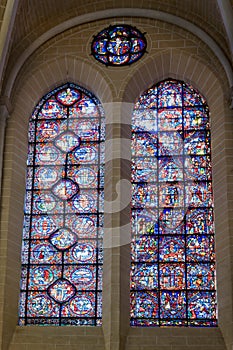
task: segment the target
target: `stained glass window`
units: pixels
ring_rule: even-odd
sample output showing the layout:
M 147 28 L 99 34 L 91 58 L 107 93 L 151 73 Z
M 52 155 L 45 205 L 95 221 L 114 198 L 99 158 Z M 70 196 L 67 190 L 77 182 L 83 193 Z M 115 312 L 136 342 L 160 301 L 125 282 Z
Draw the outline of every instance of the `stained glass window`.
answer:
M 120 66 L 127 65 L 131 64 L 141 58 L 146 51 L 147 44 L 145 36 L 136 28 L 129 25 L 124 24 L 122 25 L 114 25 L 104 29 L 94 37 L 91 47 L 92 55 L 99 61 L 104 64 L 108 66 Z
M 166 80 L 152 87 L 140 96 L 135 106 L 132 119 L 132 190 L 131 213 L 132 228 L 131 263 L 131 326 L 217 326 L 216 305 L 214 239 L 212 183 L 211 170 L 210 131 L 208 107 L 204 98 L 191 86 L 180 81 Z
M 100 325 L 102 309 L 102 257 L 104 181 L 104 113 L 99 101 L 90 92 L 69 82 L 46 95 L 35 108 L 29 123 L 29 142 L 23 237 L 21 291 L 19 317 L 19 325 Z

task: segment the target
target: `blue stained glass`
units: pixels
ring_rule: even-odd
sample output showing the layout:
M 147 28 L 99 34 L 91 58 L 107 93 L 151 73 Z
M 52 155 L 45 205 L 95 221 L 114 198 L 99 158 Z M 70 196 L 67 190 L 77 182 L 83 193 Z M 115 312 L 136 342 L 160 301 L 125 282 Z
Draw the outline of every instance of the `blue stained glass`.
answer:
M 50 189 L 58 180 L 62 175 L 62 171 L 61 171 L 60 167 L 57 167 L 50 166 L 46 167 L 37 167 L 36 172 L 32 167 L 28 168 L 29 172 L 27 177 L 28 181 L 27 182 L 27 186 L 30 182 L 30 187 L 26 188 L 28 189 L 32 189 L 31 188 L 34 184 L 34 188 L 39 189 Z M 31 181 L 29 181 L 29 178 L 31 178 Z
M 41 316 L 48 317 L 58 317 L 59 313 L 59 308 L 58 304 L 53 301 L 47 294 L 46 292 L 29 292 L 27 296 L 27 298 L 25 294 L 26 301 L 25 299 L 25 303 L 27 304 L 28 317 L 30 318 L 41 317 Z M 22 314 L 24 310 L 22 308 Z
M 182 181 L 183 179 L 183 167 L 182 158 L 174 157 L 170 159 L 166 157 L 159 159 L 159 181 Z
M 205 132 L 206 131 L 193 131 L 189 132 L 185 132 L 184 136 L 185 138 L 184 143 L 184 147 L 186 154 L 201 155 L 209 154 L 210 152 L 210 138 L 209 131 Z
M 201 264 L 197 263 L 199 264 L 187 264 L 188 285 L 188 288 L 192 289 L 205 290 L 205 289 L 210 290 L 214 290 L 215 288 L 215 282 L 214 284 L 215 278 L 215 265 L 211 263 Z
M 184 232 L 184 210 L 182 209 L 169 208 L 165 208 L 160 210 L 160 212 L 158 220 L 159 226 L 159 230 L 160 234 L 183 234 Z
M 43 98 L 36 107 L 29 123 L 29 139 L 28 162 L 22 252 L 22 272 L 19 314 L 19 325 L 75 325 L 79 326 L 86 325 L 94 326 L 101 325 L 102 311 L 103 219 L 104 153 L 104 143 L 105 131 L 103 110 L 98 100 L 88 91 L 71 83 L 67 83 L 51 92 Z
M 134 131 L 143 132 L 149 131 L 150 132 L 154 134 L 157 129 L 157 111 L 152 109 L 153 110 L 149 109 L 150 110 L 136 110 L 132 120 L 132 128 Z
M 138 110 L 140 110 L 146 112 L 145 109 L 145 108 L 149 110 L 157 107 L 157 88 L 155 87 L 152 88 L 147 90 L 147 94 L 144 94 L 140 96 L 138 100 L 135 104 L 135 112 Z M 132 120 L 134 120 L 134 116 L 138 113 L 133 113 L 135 114 L 132 116 Z
M 158 228 L 156 223 L 157 213 L 155 209 L 153 207 L 153 211 L 146 209 L 135 209 L 132 213 L 132 232 L 133 236 L 140 236 L 146 234 L 152 234 L 157 233 Z
M 184 319 L 186 314 L 186 293 L 182 291 L 164 291 L 160 293 L 160 303 L 161 301 L 160 308 L 160 317 L 163 319 L 173 319 L 171 318 L 180 319 Z
M 200 261 L 211 262 L 215 260 L 214 250 L 213 237 L 212 235 L 207 236 L 201 235 L 196 236 L 190 235 L 187 239 L 187 260 L 196 262 Z
M 173 183 L 169 182 L 171 183 L 165 183 L 167 184 L 160 183 L 159 190 L 159 203 L 160 207 L 182 207 L 184 204 L 184 191 L 182 183 Z
M 188 295 L 188 312 L 190 319 L 194 319 L 198 320 L 199 319 L 206 320 L 211 319 L 215 320 L 216 318 L 216 296 L 214 292 L 207 292 L 199 291 L 197 292 L 189 292 Z
M 104 29 L 94 37 L 91 47 L 92 54 L 98 61 L 107 65 L 115 66 L 126 65 L 131 64 L 136 61 L 142 57 L 146 50 L 147 43 L 144 34 L 134 27 L 125 24 L 123 25 L 114 25 Z
M 150 318 L 154 319 L 158 318 L 158 313 L 159 309 L 158 304 L 158 296 L 157 292 L 152 292 L 150 291 L 146 292 L 142 292 L 136 291 L 138 292 L 132 292 L 131 295 L 131 305 L 134 305 L 131 309 L 131 317 L 134 319 L 140 319 L 138 320 L 145 318 L 145 319 Z
M 158 287 L 158 272 L 157 267 L 156 265 L 142 264 L 141 263 L 136 265 L 132 265 L 131 277 L 132 281 L 132 289 L 138 289 L 136 290 L 145 289 L 154 289 Z
M 143 236 L 142 237 L 134 239 L 132 245 L 132 249 L 133 255 L 132 253 L 132 258 L 134 261 L 143 262 L 147 261 L 148 262 L 156 261 L 157 260 L 158 242 L 156 238 L 157 237 L 153 237 Z
M 183 153 L 183 141 L 182 136 L 179 132 L 175 131 L 165 131 L 163 132 L 159 132 L 158 138 L 159 148 L 159 155 L 162 156 L 167 156 L 182 155 Z
M 172 130 L 181 130 L 182 128 L 182 110 L 179 108 L 175 109 L 160 109 L 158 112 L 158 124 L 159 130 L 163 131 Z
M 159 244 L 160 252 L 159 251 L 160 258 L 159 256 L 160 261 L 169 262 L 174 262 L 185 261 L 185 240 L 184 236 L 161 236 L 163 237 L 159 237 Z
M 209 129 L 209 120 L 208 116 L 203 108 L 204 107 L 197 107 L 195 108 L 188 108 L 184 109 L 184 129 L 187 130 L 197 129 L 199 130 L 204 129 Z
M 44 120 L 40 122 L 38 122 L 37 127 L 37 132 L 36 136 L 38 141 L 44 142 L 49 141 L 59 135 L 61 128 L 64 130 L 65 130 L 65 126 L 64 122 L 63 124 L 59 121 L 52 121 Z M 29 141 L 33 141 L 33 136 L 32 139 Z
M 173 264 L 168 263 L 164 264 L 160 264 L 160 288 L 163 289 L 172 290 L 181 289 L 185 288 L 185 264 Z
M 38 115 L 33 115 L 33 118 L 42 119 L 51 119 L 66 118 L 66 108 L 65 108 L 61 105 L 58 102 L 55 98 L 51 98 L 53 99 L 48 99 L 45 101 L 44 102 L 43 106 Z
M 99 116 L 99 107 L 93 99 L 88 97 L 89 96 L 85 96 L 77 103 L 72 106 L 69 110 L 70 114 L 69 117 L 70 119 L 75 118 L 79 118 L 83 117 L 85 118 L 87 117 L 88 119 L 92 117 L 92 118 L 96 117 L 97 119 Z
M 37 266 L 32 268 L 30 271 L 29 280 L 28 285 L 30 289 L 35 290 L 43 289 L 45 286 L 47 287 L 57 279 L 61 277 L 61 272 L 62 274 L 61 267 L 60 269 L 53 265 L 47 266 L 46 264 L 45 266 L 41 265 L 42 266 Z M 26 278 L 23 284 L 23 285 L 26 289 Z M 27 274 L 27 269 L 25 269 L 26 274 L 25 275 Z
M 44 238 L 49 238 L 49 235 L 53 232 L 55 232 L 57 228 L 61 226 L 62 218 L 62 217 L 43 215 L 37 215 L 39 216 L 34 215 L 31 220 L 28 220 L 28 217 L 25 218 L 24 233 L 30 231 L 31 237 L 35 239 Z M 29 238 L 29 234 L 25 237 L 25 238 Z
M 213 210 L 212 208 L 208 208 L 204 209 L 197 208 L 195 209 L 191 209 L 187 211 L 186 216 L 186 229 L 188 234 L 213 234 L 214 232 L 213 214 Z
M 81 96 L 80 92 L 77 89 L 73 88 L 72 89 L 68 87 L 66 89 L 59 91 L 56 95 L 56 99 L 61 103 L 66 106 L 69 106 L 73 104 L 79 100 Z
M 131 174 L 133 183 L 134 182 L 156 182 L 157 180 L 157 162 L 152 157 L 150 158 L 145 158 L 137 157 L 139 158 L 134 158 L 132 161 L 132 172 Z
M 174 84 L 172 81 L 163 81 L 158 87 L 158 107 L 177 107 L 182 106 L 182 84 L 178 82 Z
M 149 207 L 156 207 L 157 205 L 157 185 L 146 185 L 148 184 L 138 185 L 134 184 L 132 190 L 133 191 L 132 198 L 132 204 L 136 207 L 140 208 Z
M 68 228 L 61 228 L 63 229 L 59 229 L 50 235 L 50 240 L 51 244 L 57 248 L 59 250 L 64 250 L 68 249 L 77 242 L 77 236 Z
M 210 156 L 193 156 L 191 157 L 187 157 L 185 160 L 185 165 L 184 163 L 185 171 L 185 175 L 187 180 L 211 180 L 211 165 Z
M 131 212 L 131 229 L 132 233 L 131 254 L 131 326 L 137 327 L 141 326 L 164 327 L 173 326 L 211 327 L 217 325 L 216 312 L 214 233 L 213 206 L 211 160 L 209 111 L 205 99 L 192 87 L 183 82 L 169 79 L 153 86 L 140 96 L 135 106 L 132 118 L 132 158 L 131 175 L 132 189 Z

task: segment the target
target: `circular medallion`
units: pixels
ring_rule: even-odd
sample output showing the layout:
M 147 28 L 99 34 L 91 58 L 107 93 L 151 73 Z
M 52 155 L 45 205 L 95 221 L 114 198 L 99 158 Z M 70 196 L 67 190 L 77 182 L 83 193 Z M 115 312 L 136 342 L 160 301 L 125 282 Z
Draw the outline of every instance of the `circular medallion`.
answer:
M 87 297 L 83 296 L 79 296 L 79 297 L 74 298 L 71 302 L 69 307 L 72 312 L 78 316 L 82 316 L 87 314 L 91 312 L 93 309 L 92 303 L 90 299 Z
M 84 117 L 99 117 L 99 108 L 98 106 L 99 102 L 95 101 L 92 99 L 86 96 L 76 104 L 70 109 L 70 116 L 71 118 Z M 77 126 L 78 127 L 79 123 Z
M 82 140 L 89 141 L 98 140 L 99 132 L 99 120 L 93 120 L 83 119 L 80 121 L 75 120 L 75 129 L 77 134 Z
M 81 194 L 75 197 L 74 197 L 73 201 L 73 205 L 74 209 L 81 213 L 84 212 L 93 212 L 93 210 L 95 206 L 95 200 L 92 195 L 86 194 Z
M 95 231 L 96 227 L 94 222 L 91 218 L 81 216 L 83 217 L 78 217 L 73 221 L 72 225 L 72 229 L 77 233 L 79 237 L 85 236 L 85 237 L 92 234 Z
M 63 108 L 57 101 L 53 99 L 48 99 L 44 104 L 38 117 L 40 118 L 38 119 L 45 119 L 43 118 L 50 119 L 54 119 L 58 118 L 65 117 L 65 112 Z
M 56 280 L 53 284 L 49 286 L 48 291 L 49 296 L 57 302 L 59 303 L 63 303 L 68 301 L 69 300 L 74 296 L 76 292 L 76 288 L 67 280 L 63 278 Z
M 76 183 L 69 179 L 61 179 L 53 186 L 52 191 L 59 199 L 64 200 L 68 200 L 72 198 L 79 190 L 79 186 Z
M 36 295 L 38 296 L 33 296 L 33 298 L 29 299 L 28 305 L 29 313 L 33 316 L 48 316 L 52 310 L 52 303 L 50 299 L 47 296 L 43 295 Z
M 59 152 L 58 149 L 51 145 L 42 145 L 41 147 L 37 146 L 37 156 L 39 161 L 43 163 L 53 163 L 57 160 L 59 156 Z
M 39 122 L 37 129 L 37 136 L 40 141 L 44 141 L 49 138 L 53 138 L 57 136 L 60 130 L 60 127 L 56 122 L 52 121 L 44 121 L 40 123 Z
M 69 152 L 80 145 L 80 138 L 77 136 L 72 132 L 67 131 L 58 136 L 55 141 L 55 145 L 62 151 L 66 153 Z
M 32 252 L 32 259 L 38 263 L 44 263 L 51 262 L 56 257 L 56 253 L 57 253 L 53 247 L 50 244 L 42 243 L 34 246 Z
M 91 260 L 94 254 L 94 252 L 95 248 L 89 243 L 78 243 L 73 249 L 72 254 L 75 260 L 79 261 L 80 262 L 85 262 Z
M 46 216 L 35 217 L 37 218 L 34 220 L 33 221 L 32 226 L 37 233 L 42 233 L 43 235 L 52 233 L 56 229 L 56 225 L 54 221 L 51 217 L 47 216 Z
M 74 156 L 79 162 L 84 163 L 91 163 L 95 161 L 97 161 L 97 151 L 95 147 L 89 146 L 85 146 L 87 147 L 81 147 L 75 150 L 74 152 Z
M 58 177 L 58 171 L 53 168 L 47 167 L 42 167 L 44 168 L 40 168 L 36 173 L 37 183 L 37 187 L 40 188 L 49 188 L 57 181 Z
M 89 168 L 82 168 L 76 171 L 74 176 L 75 180 L 79 185 L 81 187 L 90 187 L 90 185 L 94 183 L 96 179 L 96 173 L 93 169 Z
M 87 286 L 91 284 L 91 283 L 95 281 L 94 278 L 93 273 L 90 268 L 77 268 L 71 275 L 71 281 L 76 284 L 81 284 L 79 285 Z
M 32 286 L 34 284 L 38 286 L 38 289 L 40 285 L 41 287 L 45 286 L 49 284 L 53 281 L 54 276 L 52 270 L 48 267 L 42 267 L 42 266 L 31 270 L 31 282 Z
M 35 195 L 34 201 L 35 203 L 35 207 L 41 212 L 46 213 L 51 211 L 55 208 L 56 204 L 54 197 L 50 194 L 46 193 L 42 193 L 38 195 Z

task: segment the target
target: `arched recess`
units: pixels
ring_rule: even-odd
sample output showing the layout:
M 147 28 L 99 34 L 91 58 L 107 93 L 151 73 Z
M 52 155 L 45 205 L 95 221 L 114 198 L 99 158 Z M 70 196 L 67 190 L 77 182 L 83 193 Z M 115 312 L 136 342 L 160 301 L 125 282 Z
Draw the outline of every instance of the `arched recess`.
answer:
M 233 153 L 230 149 L 232 146 L 232 137 L 231 135 L 233 127 L 232 118 L 232 112 L 229 108 L 229 105 L 220 81 L 211 68 L 196 57 L 192 57 L 180 51 L 168 50 L 167 51 L 148 59 L 144 63 L 142 68 L 137 70 L 134 74 L 129 77 L 127 81 L 122 83 L 122 92 L 122 114 L 125 110 L 124 117 L 124 123 L 129 125 L 134 103 L 143 91 L 162 80 L 170 78 L 182 80 L 190 84 L 200 91 L 202 95 L 206 98 L 210 110 L 211 124 L 212 147 L 213 184 L 215 215 L 216 240 L 217 280 L 218 313 L 219 327 L 212 330 L 212 336 L 221 337 L 222 332 L 226 347 L 230 350 L 233 340 L 231 329 L 233 317 L 232 312 L 232 286 L 233 276 L 231 268 L 233 258 L 231 248 L 231 220 L 232 206 L 229 198 L 229 194 L 232 190 L 229 180 L 229 176 L 231 169 L 229 162 L 232 157 Z M 128 345 L 139 342 L 139 331 L 132 327 L 128 333 Z M 153 333 L 154 340 L 157 335 L 164 336 L 171 336 L 166 329 L 162 329 L 158 330 L 154 329 Z M 151 330 L 142 327 L 141 334 L 142 344 L 144 336 L 151 336 Z M 202 329 L 201 333 L 196 333 L 194 328 L 190 334 L 206 337 L 209 331 Z M 129 283 L 121 286 L 125 292 L 129 290 Z M 129 250 L 123 258 L 129 264 Z M 179 329 L 176 334 L 182 335 L 185 334 L 185 330 Z M 126 268 L 125 264 L 121 271 Z M 223 349 L 224 345 L 222 341 Z
M 153 85 L 155 80 L 160 82 L 170 76 L 169 75 L 176 79 L 185 80 L 195 87 L 199 87 L 200 92 L 209 98 L 209 103 L 216 103 L 218 106 L 222 98 L 227 104 L 228 93 L 225 92 L 214 71 L 207 63 L 207 62 L 194 55 L 192 56 L 183 50 L 173 49 L 167 49 L 156 55 L 148 57 L 142 61 L 142 67 L 134 72 L 133 77 L 131 74 L 127 80 L 127 81 L 122 82 L 122 100 L 125 102 L 135 100 L 140 93 L 149 86 Z
M 3 245 L 2 256 L 2 276 L 4 286 L 1 312 L 2 349 L 8 349 L 11 339 L 14 334 L 29 334 L 24 329 L 17 327 L 18 303 L 18 298 L 20 275 L 20 260 L 23 217 L 23 209 L 25 185 L 25 176 L 27 152 L 27 145 L 28 139 L 27 135 L 29 118 L 35 106 L 41 97 L 58 86 L 69 81 L 71 81 L 91 91 L 102 102 L 112 102 L 112 94 L 111 89 L 107 81 L 99 74 L 97 70 L 84 62 L 81 62 L 72 57 L 69 58 L 64 56 L 59 59 L 55 59 L 36 67 L 34 70 L 26 68 L 24 78 L 19 76 L 15 85 L 15 89 L 13 95 L 13 111 L 7 124 L 4 159 L 1 224 L 1 241 Z M 79 336 L 84 332 L 80 330 L 69 329 L 65 327 L 62 332 L 70 336 Z M 43 338 L 45 334 L 56 338 L 57 334 L 54 328 L 54 333 L 46 333 L 46 329 L 41 326 L 39 331 Z M 103 337 L 102 330 L 99 326 L 95 333 L 99 339 L 99 345 L 103 344 Z M 96 341 L 93 341 L 93 348 L 94 348 Z M 90 336 L 92 331 L 88 330 Z
M 18 59 L 10 74 L 11 78 L 7 83 L 5 95 L 11 95 L 12 83 L 16 78 L 20 70 L 30 56 L 35 50 L 52 37 L 70 28 L 87 22 L 105 18 L 108 19 L 115 16 L 152 18 L 162 20 L 169 23 L 175 24 L 186 29 L 197 36 L 211 48 L 211 50 L 218 58 L 225 70 L 230 87 L 232 87 L 233 77 L 231 64 L 220 47 L 216 43 L 207 33 L 192 23 L 178 16 L 173 15 L 166 12 L 151 9 L 133 8 L 119 8 L 115 9 L 108 9 L 94 12 L 74 17 L 54 27 L 40 36 L 40 37 L 29 46 Z

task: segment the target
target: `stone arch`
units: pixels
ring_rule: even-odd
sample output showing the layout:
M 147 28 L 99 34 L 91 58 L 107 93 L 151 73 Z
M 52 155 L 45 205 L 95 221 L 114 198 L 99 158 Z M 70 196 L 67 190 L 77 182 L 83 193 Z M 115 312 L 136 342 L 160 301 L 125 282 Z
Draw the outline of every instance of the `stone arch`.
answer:
M 222 85 L 213 71 L 208 65 L 199 58 L 191 55 L 184 51 L 176 49 L 168 49 L 145 60 L 144 61 L 139 69 L 135 71 L 133 75 L 129 76 L 128 80 L 122 83 L 122 89 L 124 93 L 122 97 L 123 102 L 134 101 L 141 92 L 142 92 L 149 86 L 157 82 L 169 77 L 186 81 L 195 87 L 208 99 L 208 103 L 211 103 L 211 99 L 216 104 L 216 96 L 227 99 L 228 96 L 221 86 Z M 215 94 L 209 92 L 214 88 L 216 88 Z
M 211 50 L 218 58 L 224 68 L 230 88 L 233 83 L 233 78 L 232 69 L 230 63 L 222 50 L 210 36 L 205 32 L 194 24 L 178 16 L 160 11 L 150 9 L 130 8 L 116 8 L 118 9 L 102 10 L 74 17 L 54 27 L 43 34 L 28 47 L 18 59 L 11 72 L 11 76 L 6 87 L 6 91 L 5 94 L 9 96 L 12 88 L 12 83 L 16 78 L 20 70 L 30 55 L 44 43 L 52 37 L 68 29 L 81 24 L 100 19 L 107 19 L 116 16 L 125 16 L 151 18 L 162 20 L 162 21 L 174 24 L 187 30 L 194 34 L 207 44 Z
M 26 109 L 26 113 L 30 114 L 34 104 L 38 101 L 38 96 L 42 96 L 54 88 L 54 87 L 67 81 L 72 81 L 79 84 L 88 89 L 93 91 L 94 94 L 100 99 L 102 103 L 111 102 L 113 97 L 113 92 L 109 86 L 109 82 L 102 76 L 99 71 L 88 63 L 82 60 L 79 60 L 74 57 L 63 55 L 65 56 L 60 56 L 45 62 L 37 67 L 29 66 L 29 71 L 27 68 L 22 79 L 20 74 L 17 78 L 11 96 L 15 111 L 20 106 Z

